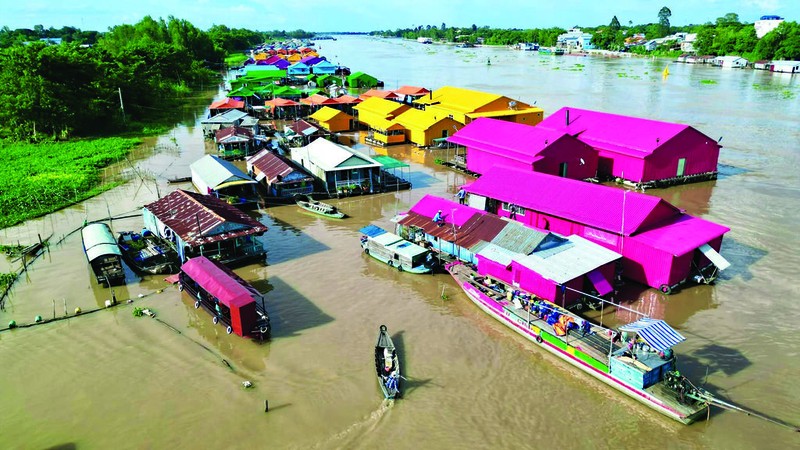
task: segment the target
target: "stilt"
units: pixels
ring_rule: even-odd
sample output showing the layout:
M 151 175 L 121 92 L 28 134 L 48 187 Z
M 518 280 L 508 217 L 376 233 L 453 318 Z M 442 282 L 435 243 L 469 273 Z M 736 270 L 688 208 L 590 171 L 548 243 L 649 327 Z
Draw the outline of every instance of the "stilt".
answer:
M 269 403 L 267 399 L 265 399 L 265 413 L 269 411 Z

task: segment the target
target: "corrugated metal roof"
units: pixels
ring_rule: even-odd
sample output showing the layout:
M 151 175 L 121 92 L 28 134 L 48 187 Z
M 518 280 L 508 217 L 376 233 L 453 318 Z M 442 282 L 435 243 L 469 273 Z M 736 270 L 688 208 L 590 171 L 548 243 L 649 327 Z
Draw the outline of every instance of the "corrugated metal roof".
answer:
M 372 97 L 377 97 L 390 100 L 400 100 L 403 98 L 397 94 L 393 91 L 389 90 L 371 89 L 363 93 L 359 97 L 362 99 L 366 99 Z
M 659 224 L 659 227 L 632 236 L 628 239 L 644 243 L 650 247 L 665 251 L 675 256 L 680 256 L 692 251 L 730 231 L 726 226 L 688 215 L 682 215 L 666 223 Z
M 310 118 L 318 121 L 319 122 L 326 122 L 331 120 L 338 116 L 343 115 L 348 118 L 352 120 L 352 116 L 336 109 L 326 106 L 325 106 L 320 109 L 310 116 Z M 338 102 L 333 101 L 337 104 Z
M 411 108 L 395 116 L 394 121 L 404 126 L 405 128 L 410 129 L 426 130 L 438 123 L 445 120 L 454 120 L 441 113 L 437 113 L 429 111 L 425 111 L 414 108 Z
M 363 102 L 363 100 L 359 98 L 344 94 L 346 95 L 341 95 L 341 96 L 334 99 L 335 100 L 339 103 L 342 104 L 357 104 Z
M 412 86 L 404 85 L 406 86 L 402 86 L 393 92 L 403 95 L 419 96 L 428 94 L 430 92 L 427 88 Z
M 530 228 L 518 223 L 509 221 L 505 227 L 491 240 L 491 243 L 502 248 L 508 249 L 520 254 L 527 255 L 533 252 L 542 241 L 548 236 L 549 232 L 543 232 Z
M 494 111 L 489 111 L 472 113 L 466 114 L 467 117 L 472 118 L 477 118 L 486 117 L 484 118 L 513 116 L 525 114 L 539 113 L 543 113 L 543 109 L 536 107 L 531 107 L 527 108 L 523 108 L 505 109 Z
M 385 155 L 376 155 L 372 158 L 381 164 L 382 164 L 384 169 L 392 169 L 405 167 L 409 167 L 409 164 L 406 163 Z
M 253 134 L 251 130 L 246 128 L 238 127 L 234 126 L 232 127 L 228 127 L 215 131 L 215 138 L 218 142 L 232 136 L 239 136 L 248 139 L 253 139 Z
M 81 229 L 81 233 L 85 252 L 89 261 L 92 261 L 101 256 L 108 255 L 114 255 L 121 256 L 121 252 L 108 225 L 101 223 L 93 223 L 87 225 Z
M 292 159 L 298 163 L 302 158 L 325 171 L 333 171 L 346 167 L 352 169 L 359 168 L 378 167 L 382 167 L 381 164 L 368 156 L 351 148 L 331 142 L 325 139 L 318 138 L 306 146 L 298 148 L 291 148 Z
M 562 131 L 542 128 L 525 124 L 515 123 L 502 120 L 485 118 L 478 118 L 465 126 L 453 135 L 447 138 L 447 141 L 486 152 L 530 162 L 546 148 L 562 138 L 568 139 L 580 146 L 586 145 Z
M 221 124 L 228 123 L 232 123 L 241 120 L 249 115 L 239 110 L 230 110 L 223 113 L 214 116 L 210 118 L 201 120 L 201 124 L 213 124 L 217 123 Z
M 353 108 L 357 110 L 370 113 L 389 119 L 397 115 L 410 108 L 410 106 L 393 101 L 377 97 L 369 97 Z
M 302 99 L 301 98 L 300 102 L 305 104 L 312 105 L 331 105 L 340 104 L 336 101 L 326 96 L 318 94 L 314 94 Z
M 198 177 L 208 186 L 214 189 L 226 183 L 237 182 L 248 182 L 257 183 L 232 163 L 224 160 L 215 155 L 205 155 L 205 156 L 191 164 L 190 168 L 193 178 Z
M 373 238 L 380 235 L 387 233 L 386 231 L 381 228 L 371 224 L 366 226 L 359 230 L 361 233 Z
M 193 247 L 205 244 L 251 235 L 259 235 L 267 231 L 267 227 L 233 206 L 228 204 L 214 196 L 199 194 L 182 190 L 176 190 L 162 198 L 145 206 L 145 208 L 180 237 L 184 242 Z
M 495 167 L 487 172 L 466 188 L 467 192 L 502 201 L 515 204 L 527 209 L 541 212 L 606 231 L 628 235 L 635 233 L 651 214 L 665 217 L 681 215 L 680 209 L 657 197 L 607 186 L 569 179 L 546 174 Z
M 501 98 L 501 95 L 450 86 L 445 86 L 431 92 L 430 94 L 415 100 L 415 103 L 427 105 L 437 104 L 441 107 L 458 111 L 464 113 L 468 113 L 473 112 L 480 108 Z
M 306 178 L 309 180 L 314 180 L 311 176 L 306 174 L 305 172 L 286 161 L 279 156 L 270 152 L 269 150 L 265 149 L 246 159 L 248 167 L 252 167 L 254 172 L 258 174 L 262 174 L 267 179 L 268 183 L 273 184 L 278 176 L 285 178 L 294 173 L 303 174 L 299 179 Z
M 300 119 L 289 124 L 285 126 L 285 129 L 291 130 L 297 134 L 301 134 L 307 136 L 315 133 L 319 131 L 319 128 L 307 121 L 302 119 Z
M 245 104 L 244 101 L 240 101 L 229 98 L 226 98 L 212 103 L 209 107 L 209 109 L 233 109 L 244 108 Z

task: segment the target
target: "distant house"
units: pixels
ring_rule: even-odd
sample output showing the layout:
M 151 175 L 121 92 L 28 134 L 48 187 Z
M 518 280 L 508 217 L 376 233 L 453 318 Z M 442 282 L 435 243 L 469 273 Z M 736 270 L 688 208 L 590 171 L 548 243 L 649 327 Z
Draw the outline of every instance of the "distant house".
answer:
M 768 60 L 758 60 L 753 63 L 753 68 L 757 70 L 769 70 L 770 61 Z
M 435 139 L 446 138 L 453 132 L 458 130 L 462 125 L 451 118 L 440 113 L 432 111 L 426 111 L 413 108 L 410 108 L 405 111 L 394 118 L 394 122 L 403 126 L 406 131 L 406 139 L 410 142 L 420 147 L 428 147 L 435 145 Z
M 697 38 L 697 33 L 687 33 L 684 38 L 682 42 L 680 43 L 681 51 L 686 52 L 694 52 L 694 44 Z
M 246 118 L 251 117 L 248 114 L 238 110 L 233 109 L 221 114 L 218 114 L 207 119 L 201 120 L 201 125 L 205 136 L 212 137 L 217 130 L 224 128 L 235 126 L 240 126 Z
M 363 72 L 355 72 L 346 77 L 346 86 L 354 88 L 370 88 L 381 87 L 383 86 L 383 82 L 374 77 Z
M 595 48 L 591 42 L 592 34 L 584 32 L 579 28 L 572 28 L 566 33 L 560 34 L 557 38 L 557 45 L 561 47 L 574 48 L 580 50 L 586 50 Z
M 710 282 L 730 264 L 719 254 L 723 235 L 729 231 L 727 227 L 686 214 L 661 198 L 640 193 L 533 172 L 498 167 L 491 170 L 466 187 L 471 206 L 508 217 L 514 212 L 515 220 L 527 225 L 566 235 L 578 235 L 623 255 L 623 273 L 626 277 L 668 293 L 678 286 L 688 282 Z
M 387 145 L 401 143 L 406 141 L 405 129 L 402 125 L 394 121 L 395 118 L 412 107 L 398 102 L 387 100 L 377 97 L 370 97 L 357 105 L 353 108 L 358 114 L 358 121 L 364 124 L 368 127 L 369 131 L 367 138 L 368 141 L 373 141 L 379 145 Z
M 563 131 L 485 118 L 479 118 L 469 124 L 448 139 L 448 141 L 466 147 L 466 167 L 468 171 L 482 175 L 495 166 L 502 166 L 524 170 L 528 170 L 576 179 L 594 178 L 597 172 L 598 152 L 589 145 Z
M 429 94 L 430 90 L 420 87 L 404 85 L 397 89 L 393 91 L 399 98 L 402 102 L 410 104 L 415 100 L 419 98 Z
M 291 149 L 291 159 L 313 175 L 322 184 L 327 192 L 334 195 L 356 193 L 373 193 L 379 190 L 382 182 L 380 177 L 382 165 L 368 156 L 362 153 L 345 146 L 333 143 L 325 139 L 317 139 L 306 146 Z
M 353 117 L 345 112 L 326 106 L 324 106 L 309 117 L 311 119 L 317 122 L 319 126 L 333 133 L 337 132 L 348 131 L 353 128 Z
M 254 137 L 252 129 L 234 126 L 221 129 L 216 131 L 214 139 L 218 147 L 219 156 L 226 160 L 241 159 L 255 152 Z
M 538 124 L 543 118 L 543 109 L 503 96 L 468 89 L 446 86 L 435 90 L 415 100 L 414 104 L 427 110 L 450 117 L 462 124 L 466 124 L 480 117 L 489 117 L 533 125 Z
M 713 65 L 725 68 L 742 68 L 746 67 L 749 61 L 747 59 L 737 56 L 718 56 L 713 60 Z
M 245 209 L 250 209 L 257 206 L 258 198 L 256 188 L 257 182 L 232 163 L 224 160 L 215 155 L 206 155 L 190 165 L 192 183 L 200 193 L 224 199 L 230 204 Z
M 757 38 L 760 39 L 773 30 L 779 26 L 784 20 L 783 18 L 775 15 L 767 15 L 759 17 L 760 19 L 754 22 L 754 26 L 756 33 Z
M 228 265 L 235 265 L 264 258 L 266 251 L 256 237 L 267 231 L 267 227 L 236 208 L 213 196 L 203 195 L 182 190 L 176 190 L 156 201 L 143 206 L 143 218 L 145 227 L 154 233 L 174 243 L 182 262 L 194 256 L 206 256 Z
M 309 66 L 302 62 L 298 61 L 287 68 L 287 73 L 289 76 L 300 77 L 304 77 L 310 74 L 311 70 Z
M 394 91 L 388 90 L 376 89 L 372 88 L 358 96 L 360 99 L 365 100 L 371 97 L 376 97 L 388 100 L 400 101 L 404 98 Z
M 209 107 L 209 116 L 213 117 L 214 116 L 228 111 L 234 109 L 239 110 L 244 112 L 245 105 L 244 101 L 235 100 L 230 98 L 226 98 L 213 102 Z
M 318 75 L 334 75 L 336 71 L 337 66 L 327 60 L 323 60 L 311 66 L 311 73 Z
M 304 119 L 298 119 L 284 126 L 284 137 L 289 140 L 290 146 L 295 147 L 306 145 L 318 138 L 326 134 L 318 127 Z
M 800 61 L 775 60 L 769 63 L 769 69 L 771 72 L 792 73 L 800 73 Z
M 662 185 L 716 178 L 720 146 L 717 141 L 685 124 L 672 123 L 575 108 L 566 107 L 557 111 L 536 126 L 566 132 L 598 151 L 598 176 L 608 178 L 619 178 L 641 186 Z
M 314 178 L 298 167 L 292 162 L 286 160 L 280 156 L 270 152 L 267 148 L 246 159 L 248 173 L 252 174 L 255 180 L 264 184 L 269 196 L 289 198 L 297 194 L 311 194 L 314 190 Z

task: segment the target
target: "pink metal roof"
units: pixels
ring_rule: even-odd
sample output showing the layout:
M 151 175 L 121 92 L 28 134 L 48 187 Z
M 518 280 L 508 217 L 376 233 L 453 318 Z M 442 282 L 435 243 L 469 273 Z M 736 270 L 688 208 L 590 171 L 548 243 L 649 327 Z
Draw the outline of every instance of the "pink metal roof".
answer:
M 515 204 L 531 210 L 538 211 L 603 230 L 618 233 L 624 229 L 623 235 L 630 235 L 636 232 L 646 221 L 650 215 L 677 215 L 681 213 L 679 209 L 657 197 L 607 186 L 569 179 L 546 174 L 495 167 L 465 188 L 467 192 Z
M 244 236 L 261 234 L 267 231 L 267 227 L 233 206 L 211 195 L 203 195 L 178 189 L 144 207 L 191 246 L 198 246 L 204 244 L 232 239 Z M 223 227 L 229 231 L 218 232 Z
M 658 147 L 690 127 L 684 124 L 672 123 L 569 107 L 564 107 L 549 116 L 536 126 L 540 127 L 563 131 L 577 137 L 582 141 L 598 149 L 604 149 L 633 156 L 644 157 L 652 153 Z M 567 125 L 567 113 L 569 118 Z
M 446 140 L 467 147 L 477 148 L 513 158 L 521 158 L 533 161 L 540 152 L 568 133 L 560 130 L 544 128 L 489 118 L 478 118 L 459 130 Z
M 418 214 L 432 219 L 439 209 L 441 210 L 443 218 L 446 224 L 453 224 L 460 227 L 470 219 L 474 214 L 484 214 L 486 213 L 471 207 L 465 205 L 461 205 L 453 201 L 427 194 L 409 210 Z
M 255 301 L 253 296 L 261 294 L 229 269 L 222 265 L 203 256 L 199 256 L 188 260 L 181 266 L 181 270 L 198 283 L 225 306 L 239 308 Z
M 688 215 L 682 215 L 667 223 L 663 223 L 657 228 L 633 236 L 629 238 L 646 244 L 651 247 L 679 256 L 695 250 L 702 245 L 722 236 L 730 230 L 728 227 L 699 218 Z
M 231 98 L 226 98 L 212 103 L 208 109 L 238 109 L 245 107 L 244 101 L 235 100 Z

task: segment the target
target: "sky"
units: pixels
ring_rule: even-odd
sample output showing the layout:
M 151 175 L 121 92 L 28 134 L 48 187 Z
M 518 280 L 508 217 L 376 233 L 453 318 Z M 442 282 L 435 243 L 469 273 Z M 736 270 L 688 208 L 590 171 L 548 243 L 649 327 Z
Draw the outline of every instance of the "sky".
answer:
M 411 0 L 397 1 L 363 0 L 138 0 L 0 0 L 0 27 L 19 28 L 32 28 L 36 25 L 57 28 L 71 26 L 84 30 L 106 31 L 110 27 L 123 24 L 134 24 L 147 15 L 157 19 L 172 16 L 183 19 L 204 30 L 216 25 L 262 31 L 276 30 L 337 31 L 371 31 L 444 24 L 457 27 L 486 26 L 493 28 L 539 28 L 607 25 L 615 15 L 622 25 L 658 22 L 658 11 L 665 5 L 673 12 L 670 21 L 673 25 L 702 24 L 732 12 L 739 15 L 740 21 L 752 23 L 763 15 L 779 15 L 790 21 L 800 21 L 800 0 L 664 0 L 656 2 L 637 0 Z

